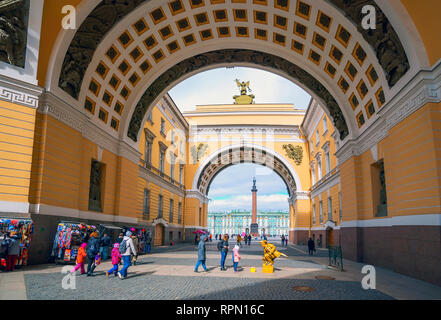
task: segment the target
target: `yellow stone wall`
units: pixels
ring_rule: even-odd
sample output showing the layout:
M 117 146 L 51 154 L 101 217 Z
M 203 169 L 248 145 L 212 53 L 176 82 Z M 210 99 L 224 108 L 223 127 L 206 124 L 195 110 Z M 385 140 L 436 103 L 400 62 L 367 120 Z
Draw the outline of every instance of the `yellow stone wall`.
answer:
M 426 214 L 439 214 L 441 206 L 440 183 L 440 136 L 441 104 L 429 103 L 391 129 L 388 136 L 378 144 L 378 160 L 384 159 L 388 213 L 387 217 Z M 359 156 L 353 157 L 345 162 L 340 167 L 342 184 L 341 189 L 343 205 L 343 214 L 346 221 L 359 219 L 363 220 L 375 218 L 375 210 L 373 206 L 371 173 L 370 169 L 372 164 L 376 162 L 370 150 Z
M 315 176 L 315 185 L 318 181 L 318 164 L 316 160 L 316 157 L 319 152 L 321 153 L 321 160 L 322 180 L 327 175 L 326 166 L 325 153 L 322 147 L 327 143 L 329 143 L 330 164 L 329 173 L 338 166 L 337 157 L 335 156 L 336 148 L 335 142 L 332 136 L 335 129 L 333 126 L 332 121 L 326 114 L 324 114 L 312 131 L 308 145 L 308 149 L 310 154 L 310 161 L 314 160 Z M 332 220 L 335 221 L 337 225 L 340 224 L 339 209 L 340 211 L 339 190 L 340 186 L 337 184 L 327 189 L 320 194 L 311 199 L 311 227 L 318 227 L 328 220 L 328 191 L 332 201 Z M 323 205 L 323 222 L 320 224 L 320 197 Z M 316 211 L 316 219 L 315 224 L 313 224 L 312 211 L 312 206 L 315 205 Z M 326 119 L 327 127 L 326 133 L 324 126 L 324 119 Z M 311 153 L 310 144 L 311 140 L 313 143 L 313 149 Z M 317 141 L 316 133 L 318 129 L 319 133 L 319 140 Z M 311 177 L 311 183 L 312 181 L 312 177 L 311 170 L 309 170 Z
M 35 117 L 36 111 L 35 109 L 14 104 L 3 101 L 0 101 L 0 201 L 28 203 L 30 194 L 31 172 L 34 137 Z

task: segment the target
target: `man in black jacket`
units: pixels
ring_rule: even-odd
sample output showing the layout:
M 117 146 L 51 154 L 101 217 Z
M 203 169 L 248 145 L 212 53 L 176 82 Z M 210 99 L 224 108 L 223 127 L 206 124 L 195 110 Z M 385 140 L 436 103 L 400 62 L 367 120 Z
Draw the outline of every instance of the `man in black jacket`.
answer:
M 95 263 L 95 257 L 98 255 L 100 246 L 100 242 L 98 239 L 98 232 L 93 232 L 90 236 L 89 241 L 88 239 L 86 251 L 88 259 L 88 263 L 87 276 L 93 276 L 93 272 L 96 266 Z
M 105 233 L 101 239 L 100 246 L 100 255 L 103 261 L 106 260 L 107 260 L 108 254 L 108 249 L 111 245 L 111 240 L 109 236 Z

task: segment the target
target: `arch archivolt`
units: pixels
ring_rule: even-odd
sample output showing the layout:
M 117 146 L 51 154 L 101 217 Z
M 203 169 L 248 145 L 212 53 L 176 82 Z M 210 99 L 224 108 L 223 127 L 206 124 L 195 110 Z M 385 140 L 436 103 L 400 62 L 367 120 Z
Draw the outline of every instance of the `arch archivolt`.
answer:
M 241 144 L 229 145 L 218 149 L 210 154 L 200 163 L 196 172 L 193 178 L 192 189 L 197 190 L 207 196 L 211 183 L 218 173 L 224 169 L 232 165 L 242 163 L 253 163 L 265 166 L 275 171 L 282 179 L 285 183 L 290 197 L 298 192 L 302 192 L 302 184 L 299 175 L 286 158 L 274 150 L 261 145 L 249 143 L 243 143 Z
M 377 59 L 378 55 L 358 31 L 350 19 L 346 18 L 337 8 L 324 1 L 263 1 L 259 4 L 251 3 L 231 3 L 227 1 L 139 1 L 127 1 L 131 9 L 122 8 L 126 15 L 119 20 L 112 17 L 113 28 L 98 36 L 98 40 L 103 39 L 95 48 L 87 40 L 94 42 L 79 31 L 74 36 L 59 72 L 55 65 L 51 83 L 57 81 L 65 92 L 75 100 L 75 105 L 84 113 L 88 114 L 97 125 L 114 136 L 126 140 L 128 135 L 133 143 L 136 139 L 132 133 L 139 129 L 146 111 L 168 89 L 186 76 L 185 72 L 175 78 L 171 77 L 168 81 L 155 82 L 172 67 L 198 54 L 221 49 L 244 48 L 274 55 L 302 68 L 327 91 L 331 102 L 331 118 L 340 113 L 336 126 L 345 134 L 340 137 L 344 138 L 350 133 L 353 138 L 366 128 L 376 119 L 376 113 L 389 98 L 389 85 L 383 70 L 384 60 Z M 283 74 L 283 69 L 261 63 L 264 67 Z M 96 14 L 104 3 L 100 3 L 92 12 L 97 20 L 104 19 Z M 80 45 L 91 48 L 78 53 Z M 142 103 L 141 112 L 135 108 Z M 323 102 L 322 96 L 314 95 Z M 230 61 L 234 64 L 244 61 Z M 66 89 L 73 86 L 75 90 Z M 308 9 L 306 13 L 304 3 Z

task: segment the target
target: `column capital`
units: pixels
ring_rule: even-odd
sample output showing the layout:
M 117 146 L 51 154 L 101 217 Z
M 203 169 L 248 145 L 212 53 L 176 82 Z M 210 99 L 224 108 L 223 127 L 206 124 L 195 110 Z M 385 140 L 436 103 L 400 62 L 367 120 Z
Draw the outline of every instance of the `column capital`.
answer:
M 310 200 L 310 196 L 308 191 L 297 191 L 288 199 L 288 203 L 291 205 L 295 205 L 295 202 L 298 200 Z

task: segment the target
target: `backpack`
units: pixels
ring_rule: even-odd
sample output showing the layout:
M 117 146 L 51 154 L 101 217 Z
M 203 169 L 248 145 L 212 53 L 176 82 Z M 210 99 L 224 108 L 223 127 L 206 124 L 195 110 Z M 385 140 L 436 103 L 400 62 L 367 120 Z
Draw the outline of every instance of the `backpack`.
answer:
M 222 240 L 217 243 L 217 247 L 218 251 L 221 251 L 223 246 L 222 245 Z
M 98 252 L 98 250 L 96 246 L 96 242 L 98 241 L 91 241 L 91 243 L 87 251 L 88 255 L 88 257 L 96 256 Z
M 6 238 L 2 240 L 0 248 L 0 253 L 5 254 L 7 254 L 8 250 L 11 245 L 10 239 Z
M 123 240 L 120 244 L 119 249 L 120 254 L 124 254 L 126 252 L 127 248 L 127 240 Z

